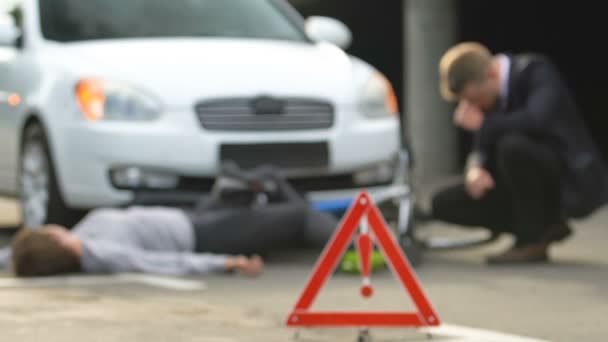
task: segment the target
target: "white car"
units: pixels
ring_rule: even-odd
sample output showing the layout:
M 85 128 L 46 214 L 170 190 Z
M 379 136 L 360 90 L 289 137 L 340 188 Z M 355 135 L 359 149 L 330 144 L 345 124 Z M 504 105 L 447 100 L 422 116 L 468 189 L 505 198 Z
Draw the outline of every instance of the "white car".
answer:
M 22 0 L 15 11 L 0 17 L 0 194 L 20 198 L 25 225 L 34 227 L 46 222 L 65 223 L 75 212 L 101 206 L 120 206 L 132 204 L 184 204 L 209 190 L 221 162 L 232 159 L 245 168 L 266 162 L 281 167 L 299 189 L 321 196 L 325 190 L 369 187 L 376 189 L 393 188 L 401 144 L 397 99 L 389 82 L 372 66 L 342 51 L 350 44 L 351 32 L 335 18 L 313 17 L 305 20 L 284 0 Z

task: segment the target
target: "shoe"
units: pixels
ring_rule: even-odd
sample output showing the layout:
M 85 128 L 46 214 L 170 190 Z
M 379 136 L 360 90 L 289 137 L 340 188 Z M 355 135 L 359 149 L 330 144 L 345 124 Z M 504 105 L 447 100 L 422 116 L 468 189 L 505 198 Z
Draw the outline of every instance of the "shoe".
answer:
M 500 254 L 488 257 L 486 262 L 493 265 L 508 264 L 523 264 L 547 262 L 548 260 L 548 243 L 538 243 L 536 244 L 531 244 L 520 246 L 515 246 Z
M 556 242 L 560 242 L 563 241 L 572 235 L 573 231 L 565 221 L 559 223 L 551 226 L 547 228 L 541 242 L 548 244 Z

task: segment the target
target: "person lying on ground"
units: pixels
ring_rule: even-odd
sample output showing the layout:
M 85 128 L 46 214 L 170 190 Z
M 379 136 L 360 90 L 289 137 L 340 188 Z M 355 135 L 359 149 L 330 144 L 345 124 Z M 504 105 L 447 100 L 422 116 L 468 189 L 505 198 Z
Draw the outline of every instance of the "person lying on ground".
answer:
M 227 203 L 224 199 L 214 196 L 201 200 L 194 210 L 165 207 L 143 207 L 133 206 L 125 209 L 101 208 L 92 211 L 72 229 L 55 225 L 49 225 L 36 229 L 22 229 L 14 238 L 12 244 L 12 267 L 16 275 L 25 277 L 46 276 L 79 272 L 92 273 L 107 273 L 140 272 L 170 275 L 198 275 L 216 272 L 236 272 L 251 276 L 257 276 L 263 271 L 264 263 L 260 256 L 275 250 L 304 244 L 322 247 L 330 237 L 338 223 L 332 216 L 313 211 L 305 200 L 284 179 L 271 169 L 262 168 L 260 174 L 275 185 L 276 189 L 267 203 Z

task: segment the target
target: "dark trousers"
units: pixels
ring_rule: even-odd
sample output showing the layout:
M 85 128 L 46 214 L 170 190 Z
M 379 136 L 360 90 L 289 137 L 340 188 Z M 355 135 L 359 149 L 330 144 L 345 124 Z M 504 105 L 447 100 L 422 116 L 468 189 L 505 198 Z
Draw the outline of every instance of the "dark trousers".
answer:
M 295 191 L 282 177 L 274 175 L 274 180 L 279 185 L 277 201 L 260 206 L 247 207 L 243 206 L 230 206 L 213 197 L 202 200 L 193 212 L 189 213 L 195 231 L 196 245 L 196 251 L 201 253 L 236 254 L 248 255 L 257 254 L 264 255 L 274 250 L 302 246 L 323 247 L 332 235 L 338 224 L 337 219 L 329 214 L 314 211 L 302 196 Z
M 473 199 L 466 190 L 464 182 L 442 190 L 435 194 L 432 200 L 432 218 L 464 226 L 485 227 L 499 233 L 512 233 L 516 238 L 516 244 L 521 245 L 541 242 L 546 228 L 561 221 L 560 198 L 560 188 L 559 183 L 561 166 L 555 152 L 548 146 L 533 139 L 520 134 L 511 134 L 504 137 L 497 143 L 493 165 L 492 175 L 496 182 L 496 187 L 479 200 Z

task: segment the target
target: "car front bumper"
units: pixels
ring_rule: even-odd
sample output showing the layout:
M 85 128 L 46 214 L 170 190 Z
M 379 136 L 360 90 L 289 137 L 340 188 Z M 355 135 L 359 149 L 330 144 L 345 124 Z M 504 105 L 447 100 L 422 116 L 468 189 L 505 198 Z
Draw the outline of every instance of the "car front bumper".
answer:
M 141 191 L 121 189 L 113 184 L 110 174 L 111 170 L 122 167 L 136 167 L 164 172 L 189 179 L 213 179 L 220 167 L 220 149 L 223 144 L 252 144 L 328 143 L 328 165 L 324 168 L 294 170 L 293 178 L 310 177 L 330 177 L 349 173 L 393 161 L 400 148 L 400 136 L 398 119 L 381 119 L 371 120 L 357 117 L 346 122 L 339 122 L 330 130 L 275 132 L 224 132 L 204 130 L 193 114 L 186 111 L 164 114 L 159 120 L 152 122 L 93 122 L 75 121 L 64 124 L 60 134 L 54 134 L 54 157 L 59 180 L 65 201 L 72 208 L 93 208 L 103 206 L 127 205 L 155 197 L 154 202 L 160 204 L 174 200 L 182 201 L 202 193 L 201 188 L 166 189 L 162 191 Z

